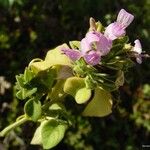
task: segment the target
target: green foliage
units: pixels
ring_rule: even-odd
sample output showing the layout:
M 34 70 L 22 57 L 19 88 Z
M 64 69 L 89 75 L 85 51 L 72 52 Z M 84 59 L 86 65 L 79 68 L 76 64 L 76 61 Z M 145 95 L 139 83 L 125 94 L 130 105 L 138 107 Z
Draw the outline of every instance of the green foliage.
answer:
M 38 97 L 42 96 L 42 94 L 44 94 L 50 90 L 51 90 L 53 84 L 55 79 L 56 73 L 57 72 L 53 69 L 49 69 L 44 71 L 42 71 L 36 74 L 31 69 L 27 68 L 26 68 L 24 72 L 25 73 L 18 76 L 16 76 L 17 83 L 16 84 L 16 89 L 19 91 L 16 94 L 17 98 L 21 99 L 23 100 L 27 98 L 31 98 L 32 96 L 36 96 L 38 93 Z M 44 77 L 44 81 L 43 79 Z

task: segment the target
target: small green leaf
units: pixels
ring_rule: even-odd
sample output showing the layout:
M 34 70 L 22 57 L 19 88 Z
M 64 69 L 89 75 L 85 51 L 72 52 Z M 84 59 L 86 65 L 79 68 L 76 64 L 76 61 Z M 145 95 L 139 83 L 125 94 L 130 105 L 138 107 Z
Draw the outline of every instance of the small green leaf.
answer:
M 26 68 L 24 72 L 24 79 L 25 83 L 27 83 L 31 81 L 34 77 L 34 75 L 33 71 L 28 68 Z
M 22 93 L 22 91 L 20 90 L 16 93 L 16 97 L 19 99 L 23 100 Z
M 66 124 L 59 122 L 55 120 L 50 120 L 43 122 L 43 123 L 41 131 L 42 139 L 43 148 L 46 149 L 50 149 L 54 147 L 63 139 L 67 126 Z
M 71 77 L 67 79 L 64 85 L 64 92 L 73 96 L 78 104 L 80 104 L 84 103 L 90 99 L 91 95 L 91 90 L 86 88 L 86 87 L 85 83 L 84 78 L 75 77 Z
M 57 110 L 61 110 L 65 109 L 63 105 L 61 104 L 63 103 L 58 102 L 56 103 L 52 103 L 49 108 L 49 110 L 53 110 L 53 111 Z
M 26 99 L 26 98 L 31 96 L 32 95 L 37 92 L 37 88 L 30 89 L 30 90 L 23 88 L 21 88 L 16 94 L 16 96 L 17 98 L 22 100 Z
M 86 101 L 90 99 L 91 95 L 91 90 L 86 88 L 82 88 L 78 90 L 75 95 L 75 99 L 78 104 L 81 104 L 86 102 Z
M 72 49 L 79 49 L 80 47 L 80 41 L 70 41 L 69 43 Z
M 63 104 L 59 102 L 55 103 L 57 102 L 53 103 L 49 106 L 47 113 L 46 111 L 46 115 L 51 116 L 49 117 L 61 118 L 61 117 L 65 118 L 66 114 L 66 110 Z
M 28 100 L 25 105 L 24 108 L 25 114 L 29 117 L 34 121 L 37 121 L 41 116 L 41 111 L 42 113 L 41 106 L 41 102 L 35 98 L 31 98 L 33 99 Z
M 17 85 L 20 87 L 18 88 L 24 87 L 24 75 L 22 74 L 18 75 L 16 75 L 16 77 Z
M 32 145 L 41 145 L 42 144 L 41 131 L 41 124 L 36 130 L 32 139 L 31 142 Z
M 96 88 L 98 89 L 95 89 L 95 94 L 93 98 L 87 105 L 85 108 L 84 112 L 83 110 L 83 115 L 86 116 L 102 117 L 108 115 L 112 112 L 111 107 L 112 109 L 112 103 L 111 94 L 108 92 L 100 89 L 100 88 Z

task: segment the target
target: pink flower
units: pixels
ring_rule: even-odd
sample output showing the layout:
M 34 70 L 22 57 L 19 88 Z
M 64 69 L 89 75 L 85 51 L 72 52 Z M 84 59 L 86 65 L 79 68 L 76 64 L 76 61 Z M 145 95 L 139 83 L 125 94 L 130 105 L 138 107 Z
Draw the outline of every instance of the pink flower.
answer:
M 118 15 L 117 20 L 116 22 L 112 23 L 106 27 L 106 29 L 104 33 L 105 36 L 110 39 L 113 40 L 117 39 L 117 38 L 125 35 L 126 34 L 126 30 L 125 30 L 130 24 L 133 20 L 134 18 L 134 16 L 123 9 L 121 9 Z
M 111 40 L 106 38 L 102 33 L 94 31 L 91 31 L 87 33 L 85 38 L 81 40 L 81 51 L 83 55 L 88 54 L 86 53 L 92 50 L 98 51 L 101 56 L 107 55 L 109 52 L 112 46 L 112 42 Z
M 84 59 L 87 63 L 88 64 L 93 66 L 99 64 L 100 60 L 101 60 L 101 56 L 107 55 L 109 52 L 112 46 L 112 41 L 108 39 L 102 34 L 99 32 L 95 31 L 91 31 L 86 34 L 86 36 L 81 41 L 81 48 L 80 46 L 81 51 L 73 49 L 62 49 L 63 53 L 67 55 L 71 60 L 75 61 L 83 57 Z
M 140 42 L 141 41 L 137 39 L 137 40 L 134 41 L 135 44 L 132 50 L 132 51 L 136 52 L 136 56 L 135 54 L 136 58 L 136 60 L 140 65 L 142 62 L 142 56 L 141 55 L 142 51 L 142 47 Z

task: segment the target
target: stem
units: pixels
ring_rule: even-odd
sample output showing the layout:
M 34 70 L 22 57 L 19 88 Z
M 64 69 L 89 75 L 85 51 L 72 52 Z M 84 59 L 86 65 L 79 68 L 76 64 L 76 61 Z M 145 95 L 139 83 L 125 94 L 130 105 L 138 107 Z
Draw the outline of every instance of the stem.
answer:
M 10 125 L 4 129 L 0 132 L 0 137 L 3 137 L 9 132 L 13 129 L 19 126 L 29 120 L 25 117 L 21 119 Z

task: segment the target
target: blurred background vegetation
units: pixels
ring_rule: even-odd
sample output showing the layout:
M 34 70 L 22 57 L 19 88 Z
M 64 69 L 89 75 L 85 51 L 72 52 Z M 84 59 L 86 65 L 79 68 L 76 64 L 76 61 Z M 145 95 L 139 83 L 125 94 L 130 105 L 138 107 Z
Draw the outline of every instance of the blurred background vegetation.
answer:
M 88 28 L 88 20 L 91 16 L 102 22 L 104 26 L 115 20 L 118 12 L 122 7 L 136 16 L 134 22 L 128 27 L 127 32 L 132 42 L 137 38 L 140 38 L 143 46 L 143 50 L 149 53 L 150 51 L 150 0 L 85 0 L 54 0 L 0 0 L 0 130 L 14 121 L 17 116 L 23 114 L 23 101 L 19 101 L 15 98 L 13 86 L 15 83 L 15 75 L 23 72 L 24 69 L 32 59 L 38 57 L 43 58 L 48 50 L 58 45 L 70 40 L 81 39 L 83 38 Z M 74 116 L 75 123 L 73 127 L 67 130 L 64 140 L 53 150 L 141 150 L 143 145 L 150 144 L 150 72 L 150 64 L 148 59 L 144 59 L 142 65 L 137 65 L 126 74 L 126 83 L 119 91 L 121 95 L 117 105 L 114 106 L 113 114 L 107 117 L 101 118 L 86 118 L 79 116 Z M 13 131 L 5 138 L 1 139 L 0 146 L 0 150 L 42 150 L 41 146 L 32 146 L 29 144 L 35 128 L 35 126 L 32 122 L 24 125 L 13 133 Z

